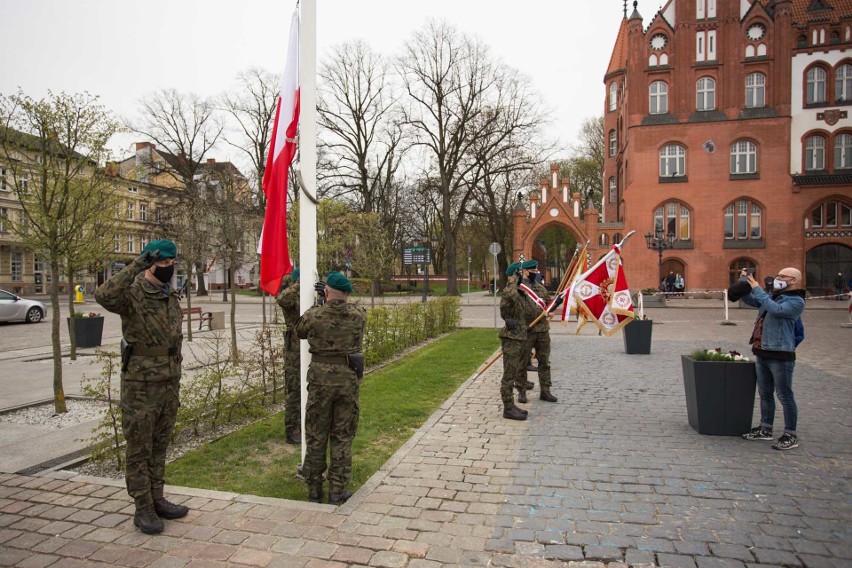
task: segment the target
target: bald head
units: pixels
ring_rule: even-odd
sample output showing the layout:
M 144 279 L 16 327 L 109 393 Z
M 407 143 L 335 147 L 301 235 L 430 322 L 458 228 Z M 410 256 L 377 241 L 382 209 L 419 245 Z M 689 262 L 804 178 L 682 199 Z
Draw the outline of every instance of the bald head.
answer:
M 779 271 L 778 277 L 782 278 L 787 284 L 787 289 L 794 289 L 801 288 L 802 280 L 801 272 L 797 269 L 792 267 L 787 267 Z

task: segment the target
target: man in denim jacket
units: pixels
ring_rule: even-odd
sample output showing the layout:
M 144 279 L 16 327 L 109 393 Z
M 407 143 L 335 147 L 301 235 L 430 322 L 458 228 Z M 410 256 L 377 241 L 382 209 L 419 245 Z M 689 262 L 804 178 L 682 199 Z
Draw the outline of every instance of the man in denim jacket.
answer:
M 773 290 L 771 295 L 762 289 L 752 275 L 743 270 L 752 291 L 741 300 L 747 304 L 760 309 L 750 342 L 756 358 L 757 385 L 760 397 L 761 424 L 742 436 L 748 440 L 771 440 L 775 410 L 775 392 L 782 406 L 785 424 L 784 432 L 772 446 L 775 450 L 789 450 L 798 446 L 797 427 L 797 408 L 792 386 L 797 341 L 796 324 L 805 307 L 805 292 L 802 288 L 801 272 L 793 267 L 781 269 L 773 281 Z

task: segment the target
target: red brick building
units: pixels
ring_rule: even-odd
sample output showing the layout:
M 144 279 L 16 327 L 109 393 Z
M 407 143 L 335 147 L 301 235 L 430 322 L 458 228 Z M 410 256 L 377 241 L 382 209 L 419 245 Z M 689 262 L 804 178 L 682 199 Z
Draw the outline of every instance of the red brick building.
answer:
M 624 250 L 633 288 L 656 286 L 669 270 L 684 275 L 687 289 L 724 289 L 741 267 L 753 267 L 761 277 L 788 265 L 804 268 L 807 287 L 816 294 L 830 288 L 837 272 L 852 278 L 852 122 L 847 113 L 852 107 L 852 0 L 669 0 L 645 28 L 636 2 L 631 16 L 625 12 L 606 75 L 605 133 L 609 146 L 604 170 L 603 227 L 625 233 L 635 228 L 640 235 L 657 230 L 672 237 L 672 246 L 663 252 L 661 267 L 657 250 L 648 250 L 643 238 L 633 238 Z

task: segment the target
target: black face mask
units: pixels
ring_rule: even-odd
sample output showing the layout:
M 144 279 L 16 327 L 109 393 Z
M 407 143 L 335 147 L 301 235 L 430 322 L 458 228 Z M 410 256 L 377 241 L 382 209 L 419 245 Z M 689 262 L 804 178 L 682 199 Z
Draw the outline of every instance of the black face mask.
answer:
M 154 277 L 158 279 L 161 282 L 165 284 L 170 282 L 173 276 L 175 268 L 173 264 L 168 266 L 155 266 L 153 273 Z

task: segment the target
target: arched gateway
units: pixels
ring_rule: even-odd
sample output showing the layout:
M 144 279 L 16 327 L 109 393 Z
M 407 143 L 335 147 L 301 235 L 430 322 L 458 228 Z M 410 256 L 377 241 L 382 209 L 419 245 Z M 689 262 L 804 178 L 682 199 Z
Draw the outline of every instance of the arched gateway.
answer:
M 556 286 L 573 254 L 575 244 L 589 241 L 589 249 L 593 259 L 597 259 L 608 250 L 616 235 L 625 231 L 622 223 L 602 224 L 598 222 L 599 212 L 589 200 L 585 209 L 581 210 L 580 193 L 571 193 L 569 180 L 560 178 L 558 164 L 552 164 L 550 178 L 541 180 L 539 190 L 530 192 L 528 205 L 520 201 L 513 212 L 513 248 L 511 262 L 519 259 L 522 254 L 525 259 L 537 259 L 547 286 Z

